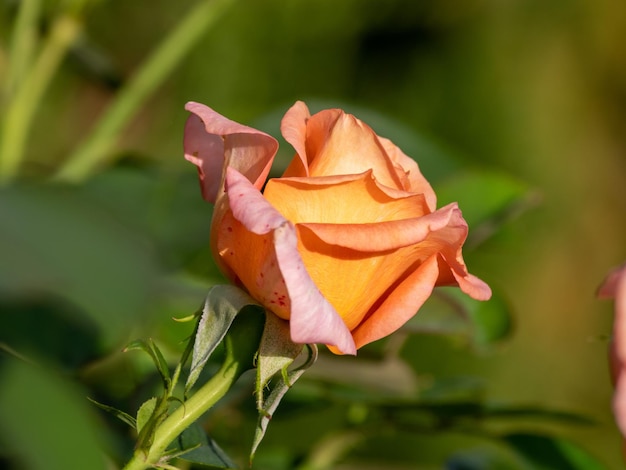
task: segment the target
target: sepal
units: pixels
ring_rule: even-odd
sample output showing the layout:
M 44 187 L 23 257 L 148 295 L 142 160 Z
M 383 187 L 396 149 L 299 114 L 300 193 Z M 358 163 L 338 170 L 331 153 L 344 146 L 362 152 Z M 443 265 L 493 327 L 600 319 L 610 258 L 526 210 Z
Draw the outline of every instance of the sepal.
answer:
M 256 402 L 259 415 L 250 455 L 250 463 L 253 459 L 256 451 L 266 432 L 272 416 L 286 392 L 316 360 L 318 352 L 316 344 L 295 344 L 291 339 L 288 323 L 269 312 L 266 312 L 266 321 L 257 359 Z M 304 354 L 302 363 L 295 368 L 289 369 L 297 358 Z
M 206 298 L 200 319 L 198 323 L 194 341 L 191 366 L 185 387 L 185 396 L 196 382 L 211 355 L 226 335 L 237 314 L 247 305 L 259 305 L 256 301 L 241 289 L 228 285 L 217 285 L 210 290 Z

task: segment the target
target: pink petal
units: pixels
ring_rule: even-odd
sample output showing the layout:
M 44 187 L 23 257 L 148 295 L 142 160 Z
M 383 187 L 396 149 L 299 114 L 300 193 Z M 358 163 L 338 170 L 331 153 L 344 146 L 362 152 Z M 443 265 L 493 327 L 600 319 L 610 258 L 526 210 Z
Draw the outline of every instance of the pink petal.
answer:
M 600 288 L 597 294 L 602 298 L 609 298 L 613 297 L 615 300 L 615 313 L 613 325 L 613 333 L 610 350 L 610 363 L 613 380 L 615 381 L 615 388 L 613 400 L 613 408 L 615 419 L 622 434 L 626 438 L 626 372 L 623 367 L 626 363 L 626 264 L 614 270 L 609 274 Z
M 231 167 L 227 167 L 226 172 L 226 190 L 233 215 L 240 222 L 250 231 L 257 234 L 265 234 L 275 229 L 287 221 L 263 196 L 258 189 L 253 186 L 248 179 L 235 169 Z
M 463 292 L 476 300 L 483 301 L 489 300 L 491 298 L 492 294 L 491 288 L 483 281 L 477 277 L 468 273 L 465 269 L 465 273 L 452 270 L 452 273 L 455 278 L 458 285 Z
M 227 168 L 226 179 L 227 194 L 234 217 L 253 233 L 264 234 L 274 230 L 274 247 L 278 264 L 290 299 L 291 311 L 289 317 L 292 340 L 299 343 L 321 343 L 336 346 L 343 354 L 356 354 L 356 349 L 350 333 L 345 324 L 335 310 L 322 295 L 307 272 L 297 247 L 298 241 L 294 227 L 272 207 L 257 189 L 253 187 L 245 177 L 232 168 Z
M 234 167 L 247 178 L 257 189 L 261 189 L 269 173 L 273 159 L 278 148 L 278 142 L 272 137 L 260 131 L 237 123 L 226 118 L 203 104 L 191 102 L 184 107 L 193 114 L 189 118 L 185 128 L 184 148 L 186 159 L 198 167 L 203 194 L 204 198 L 213 203 L 217 200 L 222 187 L 224 174 L 223 169 L 225 165 Z
M 297 249 L 297 237 L 295 229 L 289 222 L 276 229 L 274 235 L 275 249 L 279 265 L 285 281 L 291 302 L 290 328 L 292 340 L 299 343 L 322 343 L 328 345 L 335 346 L 341 353 L 355 355 L 356 349 L 354 341 L 350 332 L 341 318 L 330 304 L 322 295 L 308 274 Z

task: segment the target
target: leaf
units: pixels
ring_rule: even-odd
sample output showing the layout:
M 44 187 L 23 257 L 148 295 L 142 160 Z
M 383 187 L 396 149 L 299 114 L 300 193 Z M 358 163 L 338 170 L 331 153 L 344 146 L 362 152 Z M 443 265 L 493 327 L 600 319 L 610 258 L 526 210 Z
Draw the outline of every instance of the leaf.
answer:
M 457 173 L 437 186 L 438 206 L 457 201 L 470 228 L 468 244 L 475 245 L 490 237 L 506 221 L 537 204 L 538 200 L 537 194 L 531 191 L 527 185 L 508 175 L 484 170 L 479 171 L 466 171 Z
M 169 367 L 163 355 L 152 339 L 150 339 L 146 342 L 142 340 L 136 340 L 127 345 L 124 349 L 125 352 L 133 350 L 141 350 L 147 353 L 152 359 L 163 381 L 166 390 L 169 390 L 171 382 Z
M 256 301 L 241 289 L 228 285 L 220 285 L 212 288 L 207 295 L 201 317 L 198 324 L 193 350 L 191 367 L 185 388 L 185 394 L 192 388 L 214 350 L 225 336 L 237 314 L 242 308 L 248 305 L 258 305 Z
M 52 368 L 38 368 L 13 360 L 3 361 L 2 376 L 2 386 L 0 390 L 0 431 L 4 445 L 11 449 L 11 455 L 16 457 L 15 468 L 27 468 L 31 470 L 66 469 L 79 469 L 102 470 L 106 468 L 105 459 L 100 446 L 109 437 L 97 426 L 98 422 L 84 398 L 86 393 L 80 386 L 51 373 Z
M 57 297 L 72 305 L 74 309 L 67 309 L 67 314 L 77 316 L 86 315 L 96 323 L 106 343 L 114 345 L 149 304 L 156 280 L 163 273 L 149 242 L 122 224 L 107 210 L 86 198 L 79 188 L 71 187 L 17 184 L 0 189 L 0 290 L 14 298 L 31 296 L 34 291 L 41 296 Z
M 101 409 L 110 413 L 133 428 L 133 429 L 137 429 L 137 420 L 130 415 L 122 411 L 108 405 L 102 404 L 91 398 L 87 397 L 88 400 Z
M 605 470 L 608 468 L 589 453 L 574 443 L 563 438 L 543 435 L 520 433 L 505 435 L 502 439 L 506 442 L 527 460 L 528 460 L 532 468 L 538 470 L 543 469 L 547 470 L 556 469 L 581 470 Z
M 137 427 L 137 432 L 140 433 L 145 427 L 145 426 L 153 415 L 158 401 L 156 397 L 152 397 L 141 405 L 137 413 L 137 417 L 136 421 Z
M 290 371 L 283 369 L 283 373 L 277 377 L 276 383 L 270 386 L 270 393 L 260 401 L 257 395 L 257 400 L 259 412 L 259 416 L 250 454 L 250 462 L 252 462 L 257 449 L 261 442 L 267 430 L 270 421 L 281 400 L 288 390 L 302 375 L 306 370 L 315 363 L 318 353 L 316 345 L 306 345 L 307 355 L 304 363 L 296 368 Z
M 196 464 L 228 469 L 237 467 L 230 457 L 221 449 L 215 441 L 209 438 L 197 421 L 180 434 L 176 441 L 176 446 L 178 450 L 175 454 L 176 457 Z
M 403 331 L 414 333 L 425 333 L 464 336 L 469 338 L 474 346 L 480 350 L 487 348 L 508 337 L 512 331 L 512 319 L 507 303 L 495 292 L 489 301 L 483 302 L 472 299 L 457 288 L 447 287 L 438 287 L 417 314 L 403 327 Z

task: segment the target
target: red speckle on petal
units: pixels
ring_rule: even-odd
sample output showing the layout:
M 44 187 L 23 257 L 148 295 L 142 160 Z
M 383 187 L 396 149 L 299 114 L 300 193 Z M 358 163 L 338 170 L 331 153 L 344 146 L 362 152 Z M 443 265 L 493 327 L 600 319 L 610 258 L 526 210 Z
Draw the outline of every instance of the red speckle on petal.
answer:
M 230 225 L 228 228 L 227 226 L 227 231 L 229 232 L 233 232 L 233 229 Z

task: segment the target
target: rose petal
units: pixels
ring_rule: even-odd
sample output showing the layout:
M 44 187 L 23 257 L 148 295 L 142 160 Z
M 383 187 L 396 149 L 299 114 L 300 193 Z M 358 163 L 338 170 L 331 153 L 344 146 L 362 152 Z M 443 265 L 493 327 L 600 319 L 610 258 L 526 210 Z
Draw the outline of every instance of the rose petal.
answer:
M 226 187 L 233 215 L 248 231 L 260 235 L 274 231 L 273 245 L 277 267 L 271 267 L 271 261 L 263 267 L 265 279 L 276 278 L 276 269 L 279 269 L 289 300 L 290 312 L 289 316 L 292 341 L 302 343 L 322 343 L 336 346 L 343 354 L 355 354 L 356 350 L 349 331 L 341 318 L 320 292 L 307 272 L 297 248 L 298 242 L 294 227 L 281 215 L 245 177 L 232 168 L 228 168 L 226 175 Z M 271 304 L 274 296 L 280 301 L 281 295 L 276 285 L 265 286 L 264 292 L 257 292 L 260 285 L 251 283 L 249 279 L 242 279 L 252 294 L 268 308 L 284 316 L 284 305 Z M 241 250 L 237 253 L 239 261 L 250 261 Z M 242 271 L 253 271 L 256 264 L 253 260 L 252 265 L 247 264 Z
M 369 315 L 377 309 L 376 303 L 390 295 L 403 280 L 430 258 L 436 254 L 438 276 L 430 287 L 437 285 L 456 285 L 461 283 L 471 295 L 482 299 L 490 296 L 490 289 L 479 279 L 469 275 L 461 256 L 461 247 L 467 233 L 467 226 L 455 203 L 426 216 L 386 223 L 361 225 L 319 224 L 297 224 L 300 242 L 300 252 L 312 278 L 323 294 L 335 308 L 349 328 L 353 330 Z
M 286 141 L 294 147 L 298 158 L 294 158 L 283 176 L 309 176 L 307 154 L 305 145 L 306 137 L 307 122 L 310 117 L 310 113 L 308 108 L 305 103 L 301 101 L 297 101 L 286 113 L 281 121 L 281 132 Z
M 389 335 L 397 330 L 416 314 L 419 309 L 431 294 L 439 273 L 437 255 L 433 255 L 398 284 L 394 289 L 384 300 L 380 306 L 352 332 L 357 349 L 364 345 Z
M 363 252 L 380 252 L 394 250 L 399 248 L 417 244 L 423 241 L 432 233 L 452 225 L 457 226 L 460 213 L 457 206 L 453 203 L 433 213 L 420 217 L 416 217 L 399 220 L 376 223 L 356 224 L 318 224 L 304 223 L 298 225 L 310 229 L 322 240 L 326 243 Z M 458 244 L 459 236 L 448 236 L 448 243 Z M 429 243 L 429 250 L 433 251 L 433 244 Z
M 356 348 L 350 332 L 341 318 L 325 298 L 311 279 L 297 250 L 298 242 L 295 230 L 291 224 L 287 223 L 276 229 L 274 239 L 277 258 L 291 299 L 291 307 L 290 326 L 292 341 L 300 343 L 321 343 L 334 346 L 344 354 L 356 355 Z
M 391 160 L 403 169 L 406 174 L 409 185 L 403 189 L 413 192 L 423 194 L 431 211 L 436 210 L 436 195 L 430 184 L 422 174 L 416 161 L 406 155 L 394 144 L 388 139 L 378 136 L 379 140 Z
M 216 202 L 223 184 L 223 165 L 232 166 L 249 179 L 256 188 L 261 189 L 269 173 L 273 159 L 278 148 L 278 142 L 272 137 L 262 132 L 235 122 L 228 119 L 206 106 L 199 103 L 190 102 L 184 107 L 193 114 L 188 120 L 185 130 L 184 146 L 186 159 L 198 167 L 204 197 L 210 202 Z
M 313 151 L 308 151 L 309 171 L 311 176 L 320 175 L 336 175 L 362 173 L 372 169 L 375 178 L 382 184 L 393 188 L 404 189 L 391 160 L 386 153 L 373 130 L 368 126 L 353 116 L 342 112 L 334 123 L 330 120 L 325 119 L 318 129 L 315 125 L 326 116 L 325 112 L 320 112 L 310 118 L 307 128 L 307 151 L 309 147 L 309 142 L 323 141 L 323 145 Z
M 258 189 L 251 185 L 249 180 L 238 171 L 231 167 L 226 168 L 226 191 L 228 196 L 230 207 L 235 218 L 239 221 L 250 231 L 257 234 L 265 234 L 285 223 L 286 219 L 265 199 Z
M 317 177 L 307 178 L 283 178 L 270 180 L 267 184 L 264 193 L 265 197 L 288 219 L 295 223 L 318 223 L 359 224 L 383 222 L 391 220 L 414 218 L 426 214 L 429 210 L 422 195 L 395 191 L 397 197 L 391 196 L 379 186 L 372 176 L 372 171 L 358 175 L 345 176 L 340 178 Z M 337 201 L 331 205 L 328 201 Z

